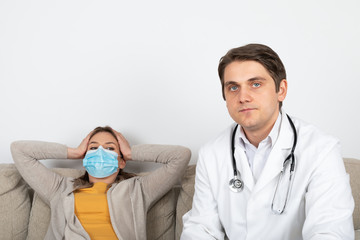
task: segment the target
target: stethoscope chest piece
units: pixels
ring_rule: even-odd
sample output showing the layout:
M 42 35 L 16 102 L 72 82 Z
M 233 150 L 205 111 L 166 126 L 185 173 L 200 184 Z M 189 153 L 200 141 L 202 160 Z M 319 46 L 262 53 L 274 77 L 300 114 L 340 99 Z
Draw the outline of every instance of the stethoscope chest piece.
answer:
M 229 187 L 231 191 L 236 192 L 234 193 L 241 192 L 243 190 L 244 184 L 242 180 L 238 178 L 237 177 L 235 174 L 234 178 L 229 181 Z

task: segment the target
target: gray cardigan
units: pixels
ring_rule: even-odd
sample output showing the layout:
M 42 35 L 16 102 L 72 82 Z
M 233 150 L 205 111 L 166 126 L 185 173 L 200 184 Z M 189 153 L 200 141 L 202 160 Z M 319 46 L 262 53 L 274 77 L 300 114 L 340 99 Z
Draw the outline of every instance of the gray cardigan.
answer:
M 191 153 L 189 149 L 181 146 L 157 145 L 137 145 L 132 147 L 132 159 L 138 161 L 148 161 L 161 163 L 165 165 L 145 176 L 138 176 L 112 184 L 107 193 L 107 198 L 110 216 L 113 228 L 118 238 L 123 240 L 136 239 L 142 240 L 146 239 L 146 217 L 148 209 L 175 184 L 179 182 L 184 173 L 190 159 Z M 19 172 L 25 180 L 51 208 L 51 219 L 45 238 L 50 240 L 59 239 L 90 239 L 74 212 L 73 178 L 68 178 L 57 174 L 47 168 L 37 160 L 46 159 L 67 159 L 67 147 L 61 144 L 35 141 L 19 141 L 11 143 L 11 150 L 14 161 Z

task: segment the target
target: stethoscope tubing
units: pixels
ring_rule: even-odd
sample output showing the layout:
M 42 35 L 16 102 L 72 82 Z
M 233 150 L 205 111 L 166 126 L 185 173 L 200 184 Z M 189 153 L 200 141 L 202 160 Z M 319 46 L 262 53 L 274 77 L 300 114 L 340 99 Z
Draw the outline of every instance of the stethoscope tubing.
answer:
M 230 180 L 230 185 L 234 183 L 235 180 L 240 181 L 242 186 L 244 185 L 240 174 L 241 174 L 237 169 L 236 161 L 235 156 L 235 137 L 237 129 L 239 125 L 237 123 L 232 133 L 231 141 L 232 161 L 234 177 L 234 179 Z M 294 137 L 293 144 L 291 151 L 288 157 L 284 160 L 283 167 L 284 168 L 287 162 L 287 161 L 291 159 L 290 174 L 291 177 L 295 169 L 295 157 L 294 153 L 296 148 L 297 142 L 297 134 L 295 126 L 293 122 L 288 114 L 286 114 L 287 117 L 292 128 Z M 243 188 L 238 188 L 234 186 L 229 186 L 232 191 L 240 192 Z M 239 174 L 240 176 L 237 175 Z

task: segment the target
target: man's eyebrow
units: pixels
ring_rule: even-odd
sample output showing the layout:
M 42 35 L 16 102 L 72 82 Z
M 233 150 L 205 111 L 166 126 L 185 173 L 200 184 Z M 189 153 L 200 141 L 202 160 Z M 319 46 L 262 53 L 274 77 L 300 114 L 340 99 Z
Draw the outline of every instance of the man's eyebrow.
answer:
M 258 76 L 250 78 L 246 81 L 250 82 L 257 81 L 265 81 L 268 79 L 261 77 Z M 226 83 L 225 81 L 225 86 L 232 85 L 239 85 L 239 83 L 235 81 L 227 81 Z
M 239 84 L 235 81 L 229 81 L 225 82 L 225 84 L 226 86 L 231 85 L 237 85 Z
M 255 77 L 248 79 L 248 81 L 265 81 L 268 79 L 261 77 Z

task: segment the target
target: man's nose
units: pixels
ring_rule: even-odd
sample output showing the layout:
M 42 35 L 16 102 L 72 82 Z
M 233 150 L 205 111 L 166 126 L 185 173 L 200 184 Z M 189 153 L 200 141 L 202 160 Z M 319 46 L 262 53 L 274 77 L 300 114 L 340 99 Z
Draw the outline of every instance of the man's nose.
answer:
M 250 102 L 252 99 L 251 94 L 249 90 L 249 89 L 243 87 L 241 88 L 240 88 L 238 96 L 239 102 L 242 103 Z

